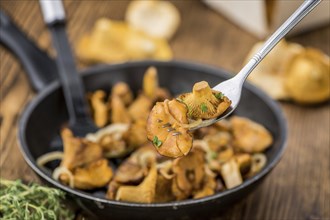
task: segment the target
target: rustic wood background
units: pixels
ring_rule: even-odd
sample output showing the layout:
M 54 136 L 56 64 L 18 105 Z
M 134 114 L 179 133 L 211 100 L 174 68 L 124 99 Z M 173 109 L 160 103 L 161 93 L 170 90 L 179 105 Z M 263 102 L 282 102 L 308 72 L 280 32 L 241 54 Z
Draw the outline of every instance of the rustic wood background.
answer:
M 282 160 L 265 181 L 255 192 L 226 212 L 218 219 L 271 219 L 276 220 L 311 219 L 330 219 L 330 203 L 329 122 L 330 118 L 329 103 L 313 107 L 305 107 L 290 103 L 280 103 L 287 118 L 289 127 L 289 134 L 288 147 Z M 182 23 L 176 35 L 170 42 L 176 58 L 195 61 L 225 68 L 234 72 L 239 70 L 248 51 L 258 39 L 240 29 L 225 18 L 208 8 L 202 2 L 196 1 L 179 0 L 174 2 L 181 12 Z M 19 62 L 7 51 L 0 46 L 1 107 L 0 114 L 1 131 L 0 142 L 0 170 L 2 178 L 15 179 L 19 178 L 28 181 L 38 181 L 36 176 L 24 161 L 19 151 L 17 141 L 17 122 L 22 111 L 27 102 L 35 95 L 30 88 Z M 106 1 L 76 1 L 65 1 L 68 20 L 68 31 L 71 42 L 74 44 L 81 35 L 90 29 L 96 20 L 101 17 L 107 17 L 113 19 L 123 19 L 125 10 L 128 2 L 120 0 Z M 43 22 L 37 1 L 20 0 L 1 0 L 1 9 L 6 11 L 40 47 L 52 53 L 49 35 Z M 305 46 L 316 47 L 329 54 L 330 50 L 330 26 L 319 28 L 308 33 L 289 38 L 289 40 L 300 43 Z

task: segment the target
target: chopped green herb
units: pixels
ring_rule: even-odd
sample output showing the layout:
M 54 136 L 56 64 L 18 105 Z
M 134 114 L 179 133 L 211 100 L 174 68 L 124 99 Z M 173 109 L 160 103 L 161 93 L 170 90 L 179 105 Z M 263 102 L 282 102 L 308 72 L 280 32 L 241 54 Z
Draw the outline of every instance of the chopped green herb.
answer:
M 208 110 L 208 109 L 205 103 L 202 103 L 201 105 L 201 109 L 203 113 L 207 112 Z
M 158 138 L 157 136 L 154 136 L 153 141 L 153 145 L 158 148 L 162 145 L 162 143 Z
M 220 91 L 219 93 L 215 93 L 214 96 L 218 99 L 223 99 L 224 97 L 224 96 Z
M 217 152 L 213 151 L 210 151 L 210 156 L 212 160 L 216 159 L 218 156 Z

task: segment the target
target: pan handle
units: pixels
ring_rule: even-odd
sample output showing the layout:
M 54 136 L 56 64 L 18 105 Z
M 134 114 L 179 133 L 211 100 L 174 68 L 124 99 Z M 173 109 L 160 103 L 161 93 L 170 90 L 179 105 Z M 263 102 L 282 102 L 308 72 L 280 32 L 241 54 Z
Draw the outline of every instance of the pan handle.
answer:
M 35 91 L 40 91 L 44 88 L 49 84 L 57 79 L 57 68 L 56 64 L 53 59 L 48 56 L 47 53 L 41 50 L 29 39 L 27 37 L 1 9 L 0 12 L 0 43 L 12 52 L 19 59 L 25 70 L 29 79 L 30 84 Z

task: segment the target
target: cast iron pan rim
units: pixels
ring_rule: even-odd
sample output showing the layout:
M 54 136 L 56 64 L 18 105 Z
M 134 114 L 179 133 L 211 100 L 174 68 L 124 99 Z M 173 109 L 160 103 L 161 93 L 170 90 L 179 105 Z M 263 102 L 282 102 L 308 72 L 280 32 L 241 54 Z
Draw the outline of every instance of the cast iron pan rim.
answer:
M 282 157 L 287 144 L 287 126 L 285 118 L 278 104 L 262 91 L 248 83 L 244 83 L 244 87 L 251 91 L 266 103 L 272 110 L 279 122 L 280 128 L 279 139 L 281 140 L 279 152 L 271 162 L 259 173 L 253 177 L 245 181 L 240 185 L 234 188 L 206 197 L 198 199 L 192 199 L 175 202 L 165 203 L 155 203 L 151 204 L 139 203 L 133 203 L 110 200 L 95 197 L 91 196 L 86 193 L 77 191 L 67 186 L 61 184 L 50 177 L 37 166 L 35 161 L 30 153 L 26 142 L 25 135 L 26 126 L 32 112 L 39 104 L 46 97 L 60 87 L 59 82 L 57 81 L 52 83 L 45 89 L 38 94 L 28 105 L 22 115 L 19 124 L 19 146 L 25 160 L 32 169 L 45 180 L 57 187 L 76 196 L 93 201 L 97 203 L 103 203 L 111 205 L 125 207 L 148 208 L 154 207 L 163 208 L 171 207 L 174 209 L 185 206 L 190 206 L 205 203 L 223 197 L 241 190 L 260 179 L 272 170 Z M 224 76 L 229 79 L 231 75 L 226 72 L 229 72 L 220 68 L 207 65 L 192 63 L 188 61 L 182 61 L 178 60 L 174 61 L 145 61 L 130 62 L 110 65 L 100 65 L 92 67 L 81 72 L 83 77 L 95 74 L 105 70 L 108 71 L 119 70 L 126 67 L 158 65 L 163 66 L 170 66 L 197 70 L 201 72 L 206 72 L 215 75 Z

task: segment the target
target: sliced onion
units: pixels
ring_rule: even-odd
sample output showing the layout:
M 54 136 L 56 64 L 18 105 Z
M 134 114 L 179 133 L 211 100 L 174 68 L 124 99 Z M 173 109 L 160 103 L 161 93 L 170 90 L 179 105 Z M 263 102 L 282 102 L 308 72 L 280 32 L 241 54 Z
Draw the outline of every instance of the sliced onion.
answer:
M 53 171 L 52 178 L 56 180 L 57 181 L 59 181 L 59 177 L 63 174 L 67 174 L 69 178 L 69 186 L 72 188 L 74 188 L 74 179 L 73 175 L 71 171 L 65 167 L 60 166 L 58 167 Z
M 119 139 L 122 137 L 123 133 L 127 131 L 129 127 L 129 124 L 117 123 L 113 124 L 111 124 L 101 129 L 94 133 L 90 133 L 86 135 L 86 139 L 92 142 L 96 142 L 95 143 L 99 142 L 102 137 L 106 135 L 113 134 L 114 134 L 115 139 Z
M 51 152 L 44 154 L 41 156 L 37 158 L 36 162 L 39 167 L 44 167 L 45 164 L 51 161 L 56 160 L 62 160 L 64 156 L 64 153 L 61 151 L 53 151 L 55 152 Z

